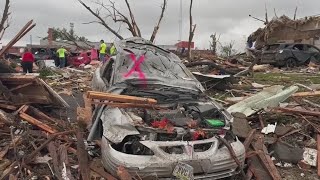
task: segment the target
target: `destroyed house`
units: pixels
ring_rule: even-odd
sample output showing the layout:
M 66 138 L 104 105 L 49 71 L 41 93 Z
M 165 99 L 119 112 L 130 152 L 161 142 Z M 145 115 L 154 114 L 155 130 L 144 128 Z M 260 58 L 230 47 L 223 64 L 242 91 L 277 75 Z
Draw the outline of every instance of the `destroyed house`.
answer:
M 272 19 L 264 28 L 259 28 L 258 30 L 251 34 L 253 41 L 256 41 L 255 47 L 258 49 L 262 47 L 264 44 L 283 43 L 301 43 L 314 45 L 320 48 L 320 16 L 306 17 L 301 19 L 293 20 L 286 16 L 280 16 L 282 17 Z

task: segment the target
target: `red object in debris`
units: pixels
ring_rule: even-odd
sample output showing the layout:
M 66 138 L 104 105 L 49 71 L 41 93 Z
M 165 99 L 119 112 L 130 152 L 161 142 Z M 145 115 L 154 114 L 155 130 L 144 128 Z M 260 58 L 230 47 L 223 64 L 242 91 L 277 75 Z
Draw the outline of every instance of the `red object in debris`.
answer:
M 175 45 L 176 47 L 181 48 L 186 48 L 187 50 L 189 43 L 188 41 L 181 41 Z M 194 46 L 194 42 L 191 42 L 191 47 L 193 50 Z
M 155 121 L 151 124 L 153 128 L 158 128 L 163 129 L 167 126 L 169 122 L 167 118 L 164 119 L 160 121 Z
M 196 130 L 198 131 L 194 132 L 192 136 L 193 140 L 198 140 L 204 138 L 205 138 L 205 132 L 201 130 Z
M 77 56 L 68 57 L 68 64 L 72 65 L 76 67 L 81 66 L 79 65 L 84 64 L 86 65 L 90 63 L 91 61 L 91 60 L 87 52 L 82 52 Z

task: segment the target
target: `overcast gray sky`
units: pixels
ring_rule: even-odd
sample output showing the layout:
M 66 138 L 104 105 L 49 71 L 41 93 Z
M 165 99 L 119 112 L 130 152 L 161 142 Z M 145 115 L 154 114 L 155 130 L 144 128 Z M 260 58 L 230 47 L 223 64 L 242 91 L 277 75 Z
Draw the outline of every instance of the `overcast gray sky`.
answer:
M 223 44 L 234 40 L 237 49 L 242 50 L 244 46 L 245 39 L 248 35 L 259 27 L 263 26 L 263 23 L 248 17 L 249 13 L 263 19 L 265 11 L 263 6 L 267 5 L 268 11 L 270 18 L 274 15 L 274 7 L 278 16 L 284 14 L 293 17 L 295 7 L 298 6 L 298 11 L 297 16 L 302 17 L 320 14 L 320 0 L 225 0 L 221 1 L 213 0 L 194 0 L 194 5 L 193 12 L 194 22 L 197 26 L 194 38 L 197 48 L 209 48 L 209 36 L 215 32 L 221 35 L 220 40 Z M 11 9 L 12 13 L 11 22 L 11 26 L 6 33 L 1 43 L 5 44 L 12 38 L 26 22 L 32 19 L 37 23 L 37 26 L 17 44 L 22 45 L 30 42 L 30 35 L 32 35 L 33 44 L 38 44 L 41 37 L 46 36 L 48 27 L 69 27 L 70 22 L 75 23 L 75 30 L 78 35 L 85 36 L 92 41 L 98 41 L 101 39 L 108 41 L 116 40 L 114 36 L 99 24 L 94 24 L 86 25 L 81 23 L 96 20 L 85 8 L 81 6 L 77 0 L 12 0 Z M 162 0 L 130 0 L 132 8 L 143 35 L 147 39 L 149 39 L 159 15 L 160 15 Z M 156 44 L 172 44 L 176 43 L 179 37 L 179 30 L 178 26 L 179 16 L 179 6 L 180 0 L 168 0 L 168 5 L 167 10 L 156 39 Z M 189 30 L 189 21 L 188 12 L 190 0 L 183 0 L 183 39 L 187 41 Z M 120 10 L 126 12 L 127 10 L 123 4 L 123 0 L 116 0 L 119 6 Z M 120 33 L 126 37 L 131 35 L 123 28 Z M 82 0 L 94 8 L 96 7 L 91 0 Z M 0 1 L 0 8 L 2 11 L 4 4 L 4 0 Z

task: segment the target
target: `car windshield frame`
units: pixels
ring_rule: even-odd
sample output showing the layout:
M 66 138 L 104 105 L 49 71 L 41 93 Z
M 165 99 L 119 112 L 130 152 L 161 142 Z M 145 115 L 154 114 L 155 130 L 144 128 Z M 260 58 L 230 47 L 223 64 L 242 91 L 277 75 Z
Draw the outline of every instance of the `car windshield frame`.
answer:
M 180 87 L 190 88 L 192 85 L 194 90 L 201 91 L 205 91 L 201 84 L 182 62 L 179 57 L 170 52 L 163 49 L 146 41 L 139 42 L 128 40 L 130 41 L 123 41 L 119 43 L 115 44 L 117 46 L 118 52 L 115 62 L 114 73 L 114 84 L 123 82 L 127 80 L 132 82 L 139 83 L 138 79 L 141 79 L 141 74 L 135 72 L 128 77 L 123 77 L 135 66 L 135 62 L 131 59 L 130 54 L 134 54 L 137 62 L 139 59 L 142 55 L 146 58 L 139 65 L 141 72 L 144 73 L 145 82 L 148 82 L 148 84 L 167 84 L 172 86 L 177 85 Z M 139 81 L 142 83 L 144 81 Z M 179 80 L 181 82 L 179 85 Z

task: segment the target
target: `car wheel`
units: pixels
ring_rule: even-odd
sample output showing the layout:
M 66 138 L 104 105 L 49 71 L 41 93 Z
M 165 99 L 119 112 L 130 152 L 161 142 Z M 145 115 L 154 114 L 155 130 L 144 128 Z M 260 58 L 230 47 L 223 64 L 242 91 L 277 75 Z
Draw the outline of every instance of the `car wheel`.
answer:
M 293 68 L 297 66 L 297 60 L 293 58 L 290 58 L 286 60 L 286 67 L 289 68 Z

